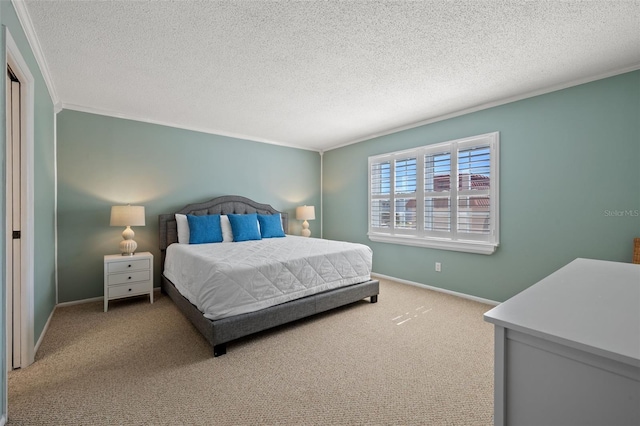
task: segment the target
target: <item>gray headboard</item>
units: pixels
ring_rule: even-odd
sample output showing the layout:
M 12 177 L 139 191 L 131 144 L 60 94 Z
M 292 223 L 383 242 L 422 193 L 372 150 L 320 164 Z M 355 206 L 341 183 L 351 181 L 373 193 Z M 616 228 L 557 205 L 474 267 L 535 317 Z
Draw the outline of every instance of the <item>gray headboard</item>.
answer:
M 202 203 L 191 204 L 173 213 L 159 215 L 159 242 L 163 264 L 165 251 L 169 245 L 178 241 L 177 236 L 177 226 L 175 218 L 175 213 L 182 214 L 204 215 L 213 214 L 246 214 L 250 213 L 269 214 L 281 213 L 283 229 L 288 233 L 288 213 L 280 212 L 274 209 L 271 205 L 258 203 L 245 197 L 231 195 L 218 197 Z

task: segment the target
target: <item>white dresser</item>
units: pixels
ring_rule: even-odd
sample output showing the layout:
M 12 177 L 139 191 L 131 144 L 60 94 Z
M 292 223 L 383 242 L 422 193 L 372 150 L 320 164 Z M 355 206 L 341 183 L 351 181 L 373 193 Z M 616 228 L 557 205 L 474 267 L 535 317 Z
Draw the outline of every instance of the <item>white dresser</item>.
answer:
M 153 255 L 148 252 L 141 252 L 132 256 L 112 255 L 104 255 L 104 312 L 107 312 L 109 300 L 145 294 L 149 294 L 150 302 L 153 303 Z
M 577 259 L 529 288 L 486 313 L 485 320 L 495 325 L 495 356 L 494 425 L 640 425 L 640 265 L 584 259 Z

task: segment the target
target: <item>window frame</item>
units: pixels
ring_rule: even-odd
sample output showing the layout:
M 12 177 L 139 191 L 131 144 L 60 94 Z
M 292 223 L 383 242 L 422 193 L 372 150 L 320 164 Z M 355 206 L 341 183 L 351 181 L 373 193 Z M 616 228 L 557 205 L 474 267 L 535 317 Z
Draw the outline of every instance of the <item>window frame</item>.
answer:
M 499 131 L 470 137 L 372 156 L 368 157 L 368 236 L 371 241 L 465 252 L 483 254 L 493 254 L 499 245 Z M 459 188 L 460 176 L 458 165 L 460 151 L 489 147 L 489 170 L 490 182 L 489 189 L 469 189 Z M 489 215 L 488 222 L 489 232 L 484 235 L 458 229 L 459 219 L 458 213 L 459 197 L 489 197 Z M 425 156 L 446 154 L 450 156 L 449 186 L 448 191 L 427 191 L 425 183 Z M 429 230 L 425 229 L 425 198 L 442 197 L 449 200 L 449 231 Z M 396 193 L 395 176 L 395 161 L 416 158 L 416 188 L 414 193 Z M 416 198 L 416 229 L 395 228 L 396 198 Z M 389 162 L 388 193 L 372 193 L 373 165 Z M 372 205 L 374 200 L 389 200 L 388 226 L 372 227 Z M 384 223 L 382 212 L 376 223 Z

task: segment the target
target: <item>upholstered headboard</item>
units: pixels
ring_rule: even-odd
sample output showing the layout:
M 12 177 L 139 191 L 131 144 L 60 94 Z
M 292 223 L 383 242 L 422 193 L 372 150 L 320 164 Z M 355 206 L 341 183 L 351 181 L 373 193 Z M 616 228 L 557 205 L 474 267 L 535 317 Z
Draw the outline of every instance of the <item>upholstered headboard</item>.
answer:
M 218 197 L 202 203 L 191 204 L 173 213 L 159 215 L 159 242 L 163 266 L 166 247 L 178 241 L 177 234 L 177 226 L 175 218 L 175 214 L 188 214 L 197 215 L 220 214 L 246 214 L 250 213 L 269 214 L 281 213 L 283 228 L 286 234 L 288 231 L 288 213 L 280 212 L 274 209 L 271 205 L 258 203 L 245 197 L 232 195 Z

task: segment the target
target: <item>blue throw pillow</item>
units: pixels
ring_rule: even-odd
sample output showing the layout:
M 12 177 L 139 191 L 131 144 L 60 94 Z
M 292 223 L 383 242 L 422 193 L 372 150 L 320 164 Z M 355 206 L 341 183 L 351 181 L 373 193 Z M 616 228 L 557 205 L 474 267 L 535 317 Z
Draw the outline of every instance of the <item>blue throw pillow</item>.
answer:
M 231 225 L 234 241 L 260 240 L 261 238 L 260 232 L 258 226 L 257 214 L 227 214 Z
M 279 214 L 266 215 L 258 214 L 257 216 L 260 227 L 261 238 L 286 237 L 282 227 L 281 215 Z
M 220 215 L 216 214 L 217 215 L 202 215 L 204 216 L 187 215 L 187 218 L 189 226 L 189 243 L 191 244 L 214 243 L 223 241 L 220 219 Z

